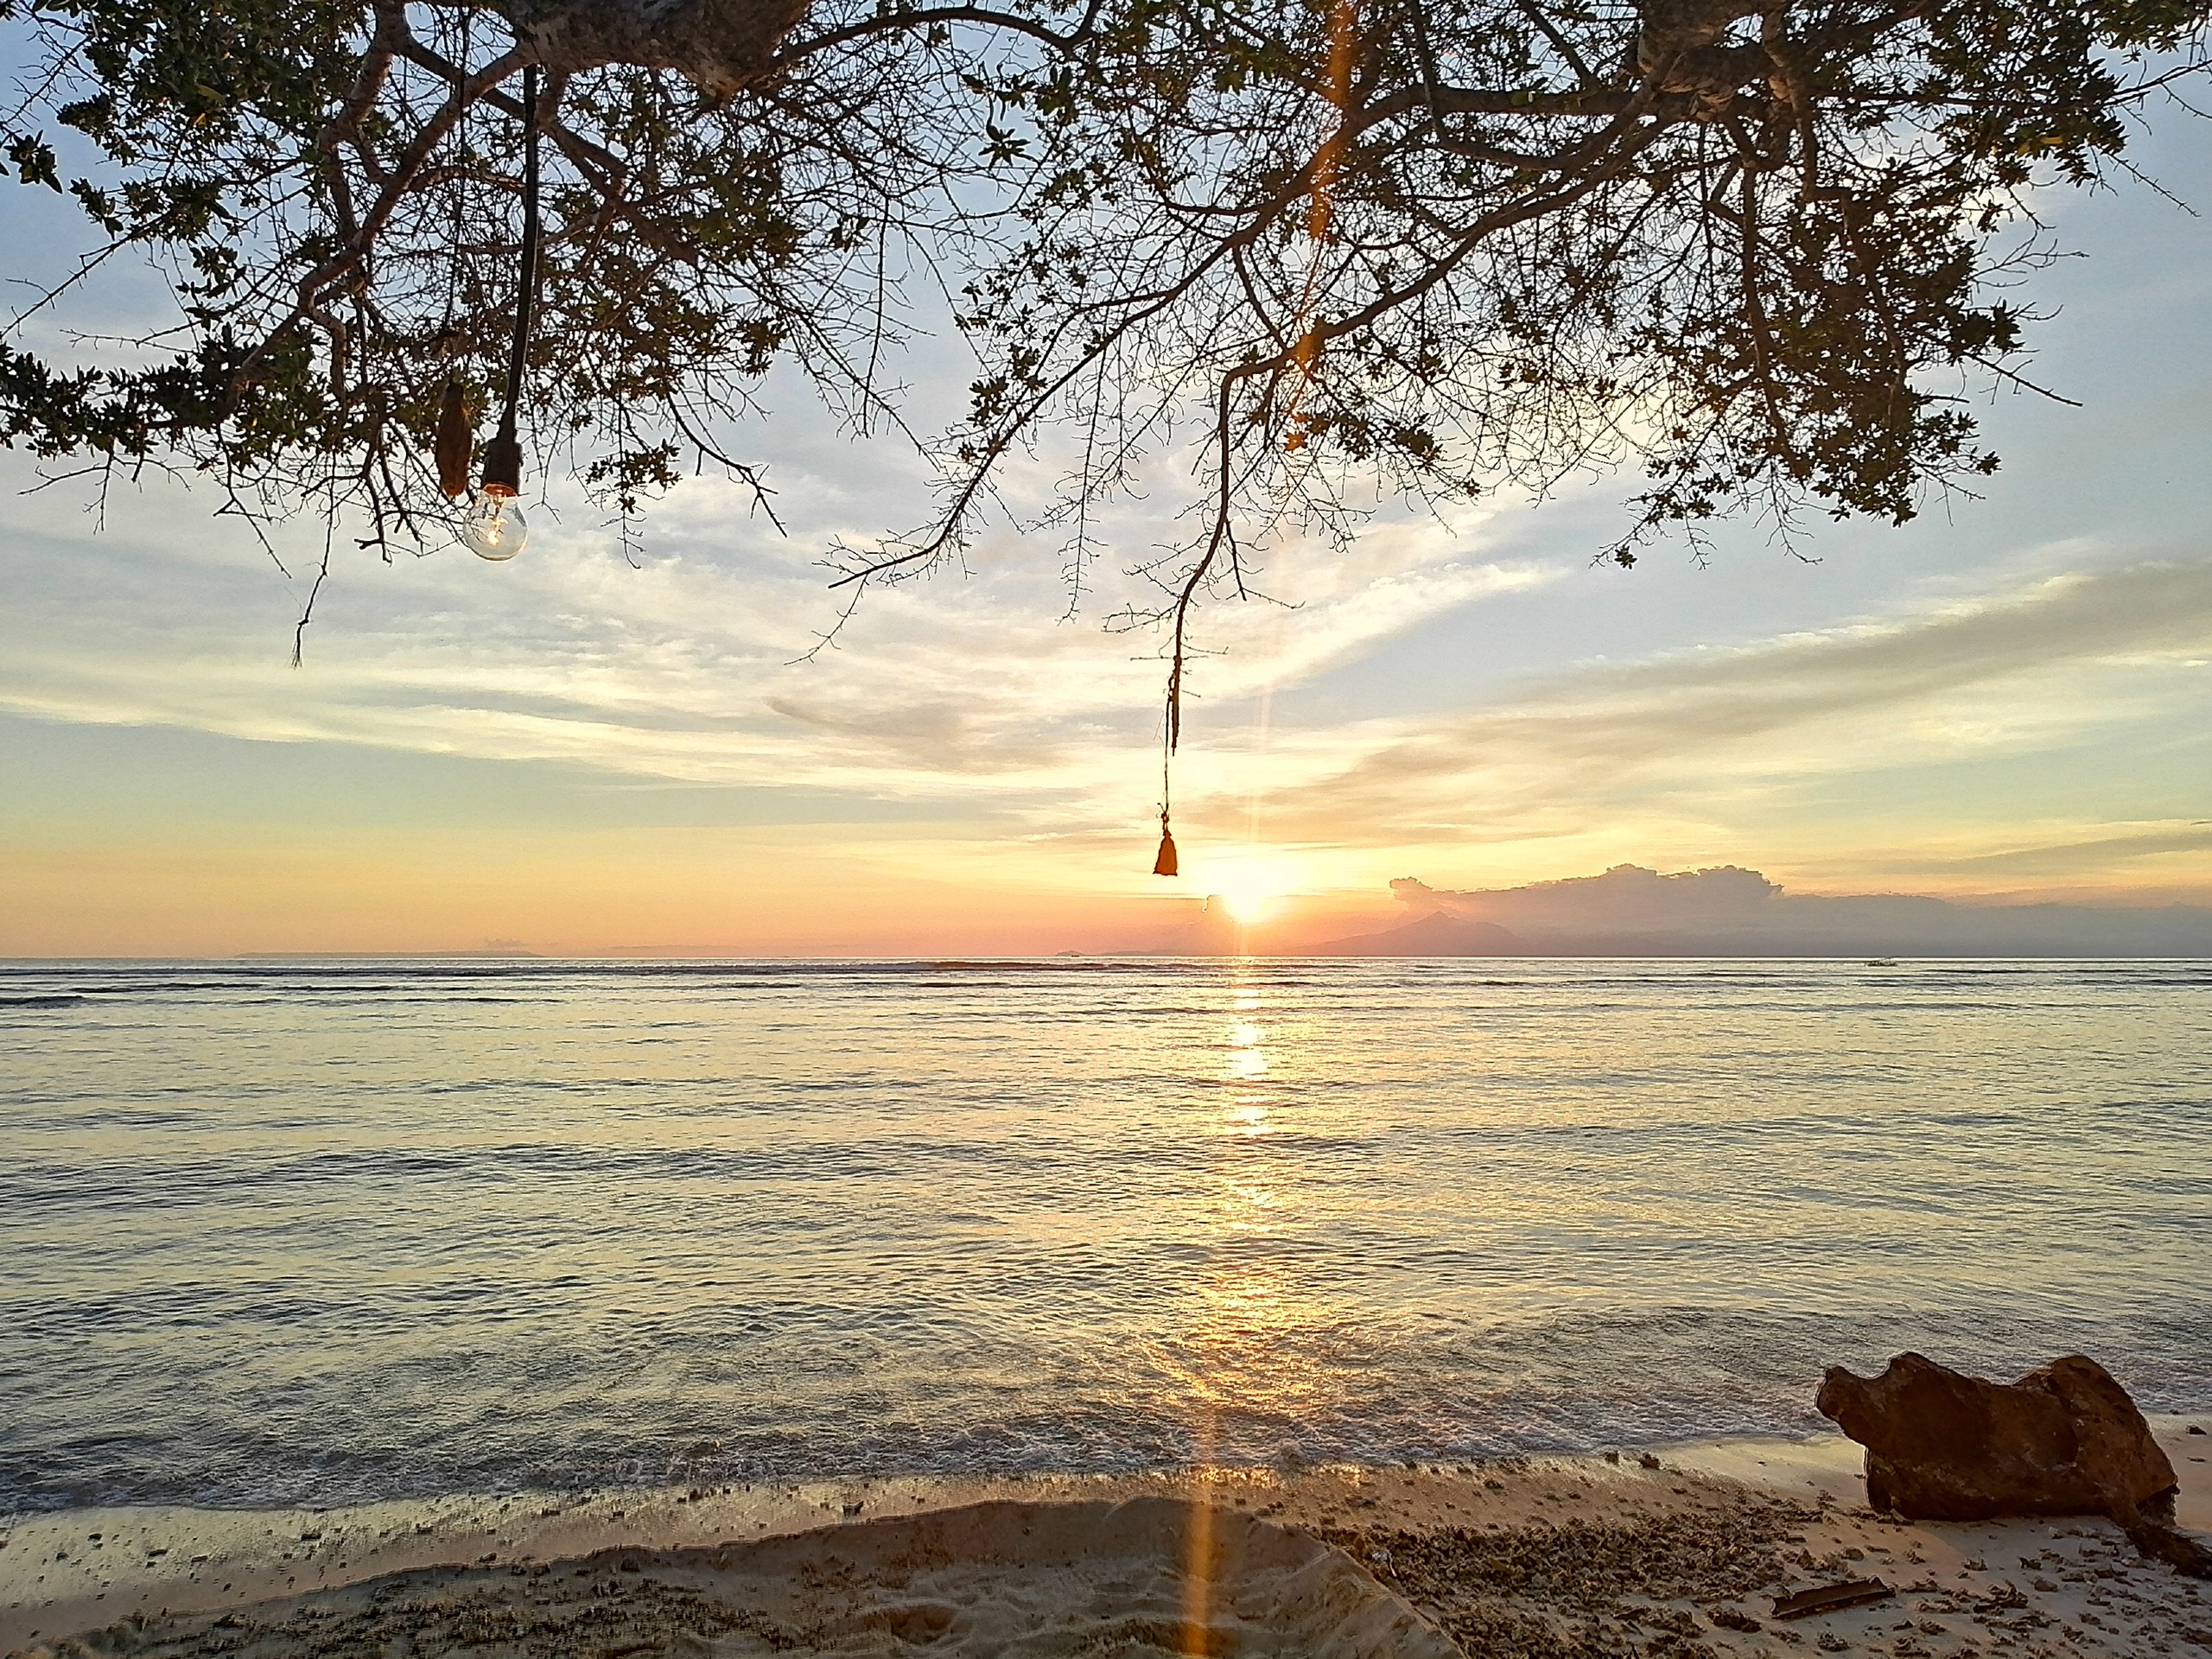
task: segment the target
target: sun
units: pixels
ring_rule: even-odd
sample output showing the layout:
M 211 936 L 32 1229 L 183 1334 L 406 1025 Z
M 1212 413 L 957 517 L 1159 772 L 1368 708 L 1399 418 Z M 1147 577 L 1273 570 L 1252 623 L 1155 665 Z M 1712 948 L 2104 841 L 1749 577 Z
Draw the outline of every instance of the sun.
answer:
M 1220 873 L 1211 883 L 1214 898 L 1229 916 L 1240 925 L 1252 926 L 1274 915 L 1292 887 L 1285 872 L 1261 863 L 1241 863 Z
M 1263 920 L 1274 912 L 1281 894 L 1250 888 L 1226 890 L 1218 895 L 1223 906 L 1232 918 L 1242 925 L 1249 925 Z

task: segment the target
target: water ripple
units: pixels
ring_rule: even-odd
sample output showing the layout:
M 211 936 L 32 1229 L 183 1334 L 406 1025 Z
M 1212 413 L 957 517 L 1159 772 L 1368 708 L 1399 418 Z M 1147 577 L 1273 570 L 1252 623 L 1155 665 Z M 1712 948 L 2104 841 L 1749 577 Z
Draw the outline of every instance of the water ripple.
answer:
M 2187 963 L 1259 963 L 1054 959 L 884 963 L 294 961 L 0 965 L 7 1156 L 0 1177 L 0 1506 L 124 1501 L 319 1503 L 533 1485 L 974 1469 L 1126 1469 L 1190 1459 L 1452 1457 L 1807 1427 L 1819 1370 L 1914 1347 L 1999 1374 L 2086 1350 L 2156 1407 L 2211 1404 L 2212 1047 L 2204 1027 L 2212 969 Z

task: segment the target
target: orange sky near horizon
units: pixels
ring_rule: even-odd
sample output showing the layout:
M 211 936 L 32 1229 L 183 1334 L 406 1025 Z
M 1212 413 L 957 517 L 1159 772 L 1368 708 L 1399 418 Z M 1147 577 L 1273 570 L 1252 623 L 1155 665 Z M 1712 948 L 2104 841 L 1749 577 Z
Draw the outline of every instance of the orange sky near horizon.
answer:
M 2037 376 L 2083 406 L 2006 395 L 1975 404 L 2005 463 L 1977 500 L 1933 501 L 1912 524 L 1821 527 L 1794 559 L 1758 524 L 1718 525 L 1705 559 L 1661 545 L 1629 572 L 1591 562 L 1618 534 L 1628 480 L 1596 479 L 1541 505 L 1504 496 L 1439 518 L 1382 500 L 1349 548 L 1287 536 L 1254 550 L 1269 598 L 1203 612 L 1174 797 L 1182 878 L 1154 880 L 1162 671 L 1157 638 L 1108 625 L 1151 590 L 1117 566 L 1155 550 L 1188 479 L 1165 456 L 1092 527 L 1110 552 L 1072 612 L 1056 543 L 998 526 L 958 570 L 871 594 L 830 651 L 810 652 L 836 613 L 821 551 L 910 519 L 930 478 L 896 445 L 855 443 L 784 382 L 755 440 L 790 533 L 751 515 L 736 486 L 693 479 L 653 508 L 634 567 L 593 508 L 555 492 L 521 559 L 487 566 L 449 547 L 334 563 L 298 669 L 289 660 L 303 590 L 205 499 L 157 480 L 115 491 L 98 521 L 19 453 L 0 453 L 0 956 L 473 950 L 500 939 L 543 953 L 912 955 L 1141 949 L 1188 925 L 1208 897 L 1283 898 L 1268 937 L 1310 943 L 1408 920 L 1391 880 L 1480 890 L 1641 866 L 1757 868 L 1790 890 L 2212 905 L 2212 223 L 2139 189 L 2050 200 L 2055 232 L 2090 252 L 2036 278 Z M 2212 130 L 2187 124 L 2145 141 L 2139 164 L 2185 196 L 2212 172 Z M 922 392 L 966 385 L 962 368 L 926 341 L 909 365 Z M 313 569 L 322 538 L 304 522 L 274 532 L 294 572 Z M 48 207 L 20 191 L 0 194 L 0 233 Z M 1055 458 L 1040 453 L 1007 486 L 1048 487 Z
M 1395 926 L 1418 916 L 1389 891 L 1390 878 L 1455 867 L 1479 887 L 1591 874 L 1614 861 L 1596 851 L 1562 869 L 1478 864 L 1448 845 L 1381 854 L 1218 848 L 1198 833 L 1181 881 L 1156 881 L 1139 868 L 1140 844 L 1069 850 L 949 836 L 922 841 L 898 833 L 824 845 L 818 825 L 765 828 L 521 832 L 495 842 L 454 832 L 401 838 L 361 830 L 260 842 L 177 836 L 158 848 L 120 842 L 16 843 L 0 874 L 0 957 L 226 957 L 257 953 L 515 950 L 545 956 L 705 957 L 1047 955 L 1203 949 L 1290 951 Z M 2205 855 L 2185 850 L 2159 861 L 2175 879 L 2162 884 L 1951 885 L 1960 898 L 2133 905 L 2206 901 Z M 1897 892 L 1906 884 L 1873 880 L 1827 891 Z

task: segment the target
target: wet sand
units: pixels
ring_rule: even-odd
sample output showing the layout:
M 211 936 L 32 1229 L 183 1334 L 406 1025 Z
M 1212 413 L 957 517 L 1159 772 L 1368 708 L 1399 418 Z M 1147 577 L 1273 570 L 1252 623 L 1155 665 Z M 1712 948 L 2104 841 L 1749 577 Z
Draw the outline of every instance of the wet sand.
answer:
M 1803 1654 L 2212 1656 L 2212 1589 L 2140 1558 L 2111 1523 L 2089 1518 L 1967 1525 L 1898 1522 L 1866 1510 L 1857 1447 L 1840 1440 L 1739 1442 L 1618 1456 L 1379 1469 L 1249 1470 L 1108 1478 L 931 1479 L 464 1498 L 323 1510 L 82 1510 L 16 1518 L 0 1530 L 0 1652 L 35 1654 L 575 1656 L 801 1654 L 1298 1655 L 1320 1659 Z M 2212 1533 L 2212 1433 L 2206 1414 L 2152 1420 L 2182 1478 L 2181 1525 Z M 1883 1602 L 1785 1624 L 1772 1618 L 1774 1596 L 1868 1575 L 1899 1592 Z

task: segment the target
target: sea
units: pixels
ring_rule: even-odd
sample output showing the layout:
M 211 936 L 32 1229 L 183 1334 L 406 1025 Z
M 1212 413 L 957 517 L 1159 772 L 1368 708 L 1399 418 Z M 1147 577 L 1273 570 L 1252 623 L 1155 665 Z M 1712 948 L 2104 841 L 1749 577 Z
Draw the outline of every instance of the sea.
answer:
M 1230 958 L 802 962 L 329 960 L 0 963 L 0 1510 L 130 1503 L 252 1507 L 714 1481 L 1459 1459 L 1812 1433 L 1823 1368 L 1875 1369 L 1900 1349 L 1999 1377 L 2078 1351 L 2108 1365 L 2147 1410 L 2212 1408 L 2212 963 L 2148 961 L 1303 960 Z

